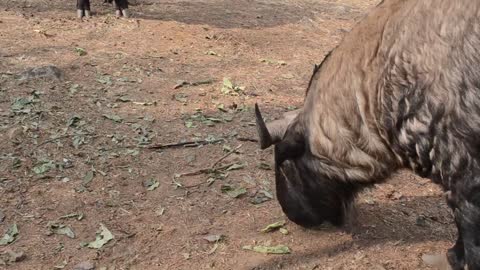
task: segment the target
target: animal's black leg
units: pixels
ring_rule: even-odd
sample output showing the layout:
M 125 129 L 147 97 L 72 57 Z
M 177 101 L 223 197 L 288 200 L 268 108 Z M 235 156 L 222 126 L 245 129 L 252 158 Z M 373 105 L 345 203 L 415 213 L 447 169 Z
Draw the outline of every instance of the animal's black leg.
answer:
M 463 243 L 465 251 L 465 260 L 469 270 L 480 270 L 480 179 L 475 178 L 470 181 L 470 185 L 467 184 L 463 189 L 462 200 L 459 204 L 459 209 L 455 213 L 455 217 L 462 233 Z
M 128 0 L 115 0 L 114 3 L 114 4 L 116 8 L 116 13 L 118 17 L 122 16 L 127 18 L 128 16 L 129 18 L 128 5 Z
M 90 0 L 77 0 L 77 16 L 78 18 L 82 18 L 84 16 L 88 18 L 91 14 L 90 13 Z
M 447 259 L 449 263 L 453 270 L 464 270 L 465 262 L 465 252 L 463 240 L 463 236 L 460 230 L 458 232 L 458 237 L 456 242 L 454 246 L 447 251 Z
M 447 255 L 447 259 L 449 263 L 453 270 L 464 270 L 465 262 L 465 252 L 463 240 L 463 236 L 459 222 L 456 218 L 455 220 L 457 227 L 458 235 L 457 240 L 454 246 L 448 250 Z M 457 205 L 455 201 L 455 197 L 449 192 L 447 195 L 447 203 L 454 213 L 457 211 Z
M 85 2 L 85 9 L 84 7 L 85 13 L 85 17 L 90 18 L 91 14 L 90 9 L 90 0 L 84 0 Z
M 77 16 L 78 18 L 82 18 L 84 14 L 84 10 L 85 0 L 77 0 Z

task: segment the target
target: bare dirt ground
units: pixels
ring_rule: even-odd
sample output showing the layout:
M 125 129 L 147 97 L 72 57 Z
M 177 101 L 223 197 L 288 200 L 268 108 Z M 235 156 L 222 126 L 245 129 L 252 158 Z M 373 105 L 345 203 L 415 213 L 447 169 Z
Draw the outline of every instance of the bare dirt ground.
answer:
M 0 269 L 72 269 L 81 262 L 91 262 L 99 269 L 427 269 L 421 259 L 421 254 L 445 251 L 456 238 L 451 216 L 440 190 L 428 181 L 400 171 L 389 181 L 363 193 L 358 200 L 358 221 L 351 233 L 327 227 L 320 230 L 305 230 L 288 221 L 284 227 L 289 234 L 259 232 L 268 224 L 286 219 L 275 199 L 272 165 L 272 150 L 261 151 L 256 143 L 248 140 L 256 138 L 252 107 L 258 101 L 267 117 L 276 117 L 302 103 L 304 93 L 314 64 L 320 63 L 324 56 L 378 0 L 202 0 L 190 1 L 132 0 L 132 19 L 113 18 L 113 8 L 93 0 L 94 18 L 82 22 L 75 19 L 75 0 L 1 0 L 0 5 L 0 236 L 10 235 L 9 243 L 0 246 Z M 19 74 L 30 68 L 53 64 L 63 72 L 62 78 L 27 78 Z M 289 246 L 291 253 L 281 255 L 266 255 L 243 249 L 247 245 L 280 245 Z M 147 146 L 204 139 L 206 144 L 153 150 Z M 96 247 L 90 245 L 102 225 L 113 235 L 113 239 Z M 215 168 L 195 175 L 177 176 L 183 173 L 206 169 L 231 151 Z M 7 231 L 15 224 L 18 234 Z M 223 238 L 218 241 L 206 241 L 219 235 Z

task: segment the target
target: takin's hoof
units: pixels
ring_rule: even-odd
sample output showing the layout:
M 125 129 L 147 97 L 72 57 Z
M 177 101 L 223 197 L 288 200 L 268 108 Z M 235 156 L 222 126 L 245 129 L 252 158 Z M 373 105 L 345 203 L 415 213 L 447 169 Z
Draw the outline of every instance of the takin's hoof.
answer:
M 130 14 L 129 16 L 129 12 L 128 9 L 123 9 L 122 12 L 124 18 L 129 18 Z
M 122 11 L 120 10 L 116 10 L 115 15 L 118 19 L 119 18 L 122 16 Z
M 91 18 L 91 14 L 90 10 L 85 10 L 85 18 L 90 19 Z
M 433 269 L 442 270 L 452 270 L 452 269 L 449 263 L 445 254 L 424 254 L 422 257 L 423 262 L 429 266 L 435 268 Z
M 79 19 L 83 19 L 81 18 L 85 15 L 84 14 L 83 10 L 79 9 L 77 11 L 77 18 Z

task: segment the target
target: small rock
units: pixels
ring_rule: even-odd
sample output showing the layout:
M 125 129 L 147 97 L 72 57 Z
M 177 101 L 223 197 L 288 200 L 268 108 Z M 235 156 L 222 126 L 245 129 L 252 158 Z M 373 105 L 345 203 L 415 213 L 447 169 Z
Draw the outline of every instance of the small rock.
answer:
M 223 235 L 210 235 L 203 237 L 203 239 L 211 243 L 213 243 L 221 241 L 224 237 Z
M 17 79 L 22 81 L 25 80 L 38 79 L 36 78 L 52 79 L 61 80 L 63 77 L 63 73 L 58 67 L 51 65 L 47 65 L 49 66 L 44 66 L 31 68 L 17 75 Z
M 85 261 L 78 264 L 73 267 L 73 270 L 93 270 L 95 269 L 95 265 L 91 262 L 89 261 Z

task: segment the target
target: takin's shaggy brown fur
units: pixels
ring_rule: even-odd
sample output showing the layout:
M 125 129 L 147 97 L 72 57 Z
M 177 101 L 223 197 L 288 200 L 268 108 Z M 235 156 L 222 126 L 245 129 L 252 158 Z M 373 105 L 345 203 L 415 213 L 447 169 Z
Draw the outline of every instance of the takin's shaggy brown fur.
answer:
M 442 186 L 449 195 L 448 202 L 453 211 L 458 230 L 458 241 L 446 254 L 452 269 L 463 269 L 467 264 L 470 270 L 480 270 L 480 0 L 385 0 L 355 26 L 339 45 L 315 69 L 308 87 L 303 107 L 285 118 L 265 124 L 256 105 L 257 124 L 262 149 L 275 145 L 276 182 L 277 196 L 283 210 L 292 221 L 306 227 L 318 225 L 327 221 L 339 226 L 345 222 L 346 211 L 357 193 L 364 187 L 383 181 L 397 169 L 406 167 Z

